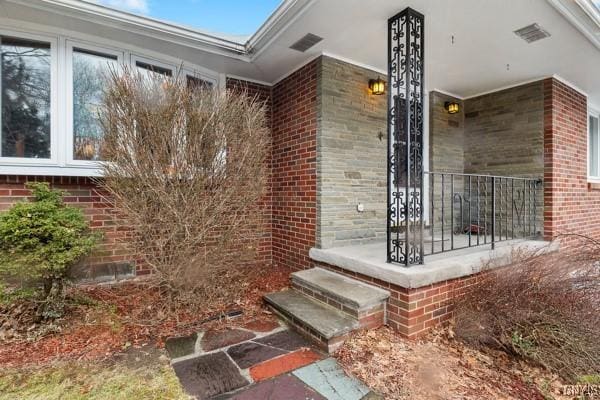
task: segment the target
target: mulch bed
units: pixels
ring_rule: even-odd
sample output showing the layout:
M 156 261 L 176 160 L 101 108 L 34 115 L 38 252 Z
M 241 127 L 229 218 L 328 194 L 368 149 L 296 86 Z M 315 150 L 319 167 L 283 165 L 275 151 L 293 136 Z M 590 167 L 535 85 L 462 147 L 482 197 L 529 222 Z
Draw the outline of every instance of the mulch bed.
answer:
M 215 304 L 193 309 L 185 308 L 166 311 L 159 291 L 144 281 L 128 282 L 110 286 L 73 287 L 68 294 L 71 299 L 86 299 L 69 305 L 69 311 L 65 317 L 48 326 L 36 324 L 21 324 L 21 331 L 16 334 L 0 336 L 0 364 L 4 367 L 19 367 L 32 364 L 38 365 L 59 360 L 93 360 L 107 359 L 132 347 L 136 348 L 154 344 L 162 348 L 167 337 L 186 335 L 204 329 L 217 329 L 248 324 L 269 324 L 274 318 L 263 306 L 262 297 L 265 293 L 280 290 L 288 285 L 289 270 L 274 267 L 264 269 L 261 273 L 244 284 L 240 284 L 241 289 L 238 297 L 225 304 Z M 13 309 L 0 309 L 0 327 L 15 326 L 14 321 L 19 318 L 26 322 L 28 318 L 23 318 L 24 309 Z M 227 312 L 242 310 L 243 314 L 235 318 L 218 318 Z

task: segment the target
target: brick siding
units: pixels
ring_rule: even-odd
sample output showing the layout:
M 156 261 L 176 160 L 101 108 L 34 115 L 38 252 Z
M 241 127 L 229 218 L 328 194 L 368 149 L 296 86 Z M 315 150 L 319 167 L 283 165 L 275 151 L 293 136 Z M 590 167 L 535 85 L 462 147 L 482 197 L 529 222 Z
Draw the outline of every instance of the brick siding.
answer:
M 461 296 L 471 286 L 477 283 L 484 276 L 480 274 L 445 281 L 415 289 L 408 289 L 357 273 L 316 261 L 315 266 L 325 268 L 389 291 L 391 295 L 386 304 L 387 324 L 405 337 L 414 338 L 424 335 L 432 328 L 448 321 L 453 317 L 454 306 L 455 300 Z
M 317 218 L 316 207 L 316 145 L 317 123 L 316 113 L 317 91 L 317 71 L 320 60 L 314 60 L 278 83 L 273 87 L 272 164 L 272 189 L 273 209 L 272 230 L 273 262 L 277 265 L 286 266 L 295 270 L 307 268 L 310 264 L 309 251 L 316 244 L 316 222 Z
M 53 188 L 64 190 L 65 194 L 64 201 L 69 205 L 81 208 L 90 222 L 91 229 L 102 232 L 104 236 L 103 241 L 85 261 L 86 268 L 93 269 L 112 264 L 137 264 L 137 274 L 142 275 L 150 272 L 142 263 L 135 263 L 135 256 L 124 247 L 121 240 L 126 237 L 128 229 L 124 227 L 122 221 L 93 180 L 85 177 L 51 177 L 29 176 L 0 175 L 0 210 L 8 210 L 15 202 L 26 200 L 32 193 L 24 187 L 27 182 L 49 182 Z
M 272 212 L 273 208 L 272 187 L 272 174 L 270 173 L 267 182 L 267 192 L 260 204 L 263 214 L 262 237 L 259 246 L 257 258 L 258 262 L 270 265 L 272 262 Z M 272 128 L 272 91 L 271 87 L 257 83 L 230 78 L 226 79 L 226 89 L 234 91 L 241 92 L 264 103 L 268 120 L 269 127 Z M 270 150 L 267 162 L 269 172 L 272 171 L 272 155 Z
M 545 182 L 544 195 L 544 230 L 546 239 L 550 240 L 559 235 L 572 233 L 589 236 L 597 240 L 600 239 L 600 192 L 587 182 L 587 125 L 588 113 L 586 96 L 554 78 L 544 80 L 544 161 L 545 169 L 544 178 Z M 574 239 L 565 240 L 565 244 L 573 243 Z

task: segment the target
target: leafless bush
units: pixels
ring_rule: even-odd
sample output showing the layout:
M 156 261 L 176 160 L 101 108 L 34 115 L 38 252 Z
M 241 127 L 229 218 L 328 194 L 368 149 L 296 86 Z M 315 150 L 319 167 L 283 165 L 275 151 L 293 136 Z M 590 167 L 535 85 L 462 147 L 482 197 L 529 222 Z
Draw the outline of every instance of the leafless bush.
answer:
M 581 238 L 578 246 L 548 254 L 517 254 L 513 265 L 488 272 L 481 282 L 470 290 L 456 304 L 456 335 L 471 344 L 499 348 L 515 355 L 530 359 L 561 375 L 564 379 L 573 380 L 582 375 L 600 373 L 600 245 L 592 240 Z
M 187 84 L 184 80 L 160 76 L 150 77 L 131 70 L 113 74 L 105 94 L 101 117 L 104 132 L 103 155 L 108 162 L 103 164 L 104 177 L 100 183 L 132 232 L 126 242 L 153 271 L 163 287 L 176 294 L 180 300 L 227 294 L 234 290 L 238 279 L 255 257 L 262 230 L 262 216 L 259 203 L 265 192 L 267 173 L 265 162 L 269 147 L 267 121 L 263 103 L 242 93 L 224 92 Z

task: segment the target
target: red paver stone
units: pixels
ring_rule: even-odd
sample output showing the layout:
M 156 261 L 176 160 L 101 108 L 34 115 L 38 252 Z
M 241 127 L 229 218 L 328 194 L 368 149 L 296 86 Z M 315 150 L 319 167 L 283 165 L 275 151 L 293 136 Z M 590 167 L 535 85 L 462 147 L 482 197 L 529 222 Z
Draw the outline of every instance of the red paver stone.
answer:
M 251 330 L 257 332 L 269 332 L 280 327 L 279 323 L 274 320 L 254 320 L 249 322 L 243 326 L 246 329 Z
M 250 368 L 250 374 L 254 381 L 260 381 L 275 377 L 302 367 L 319 360 L 322 358 L 320 355 L 310 350 L 298 350 L 298 351 L 267 361 Z
M 236 329 L 231 330 L 217 331 L 207 331 L 202 338 L 201 343 L 202 349 L 205 351 L 210 351 L 240 343 L 247 340 L 253 339 L 256 336 L 252 333 L 247 331 Z

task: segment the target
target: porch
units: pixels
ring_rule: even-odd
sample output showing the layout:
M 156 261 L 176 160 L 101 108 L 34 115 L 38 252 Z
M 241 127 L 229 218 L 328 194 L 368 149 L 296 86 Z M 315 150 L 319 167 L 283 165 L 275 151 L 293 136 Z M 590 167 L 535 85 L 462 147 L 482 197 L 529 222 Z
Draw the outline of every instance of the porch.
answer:
M 489 246 L 465 248 L 449 252 L 439 253 L 427 256 L 423 265 L 409 268 L 403 268 L 387 262 L 386 257 L 386 244 L 381 242 L 327 249 L 311 248 L 310 253 L 311 259 L 318 263 L 339 268 L 349 272 L 407 289 L 416 289 L 474 275 L 480 272 L 485 268 L 498 268 L 509 264 L 514 255 L 525 252 L 540 254 L 557 249 L 555 244 L 540 240 L 517 239 L 498 243 L 493 250 Z M 462 242 L 468 239 L 461 237 Z

